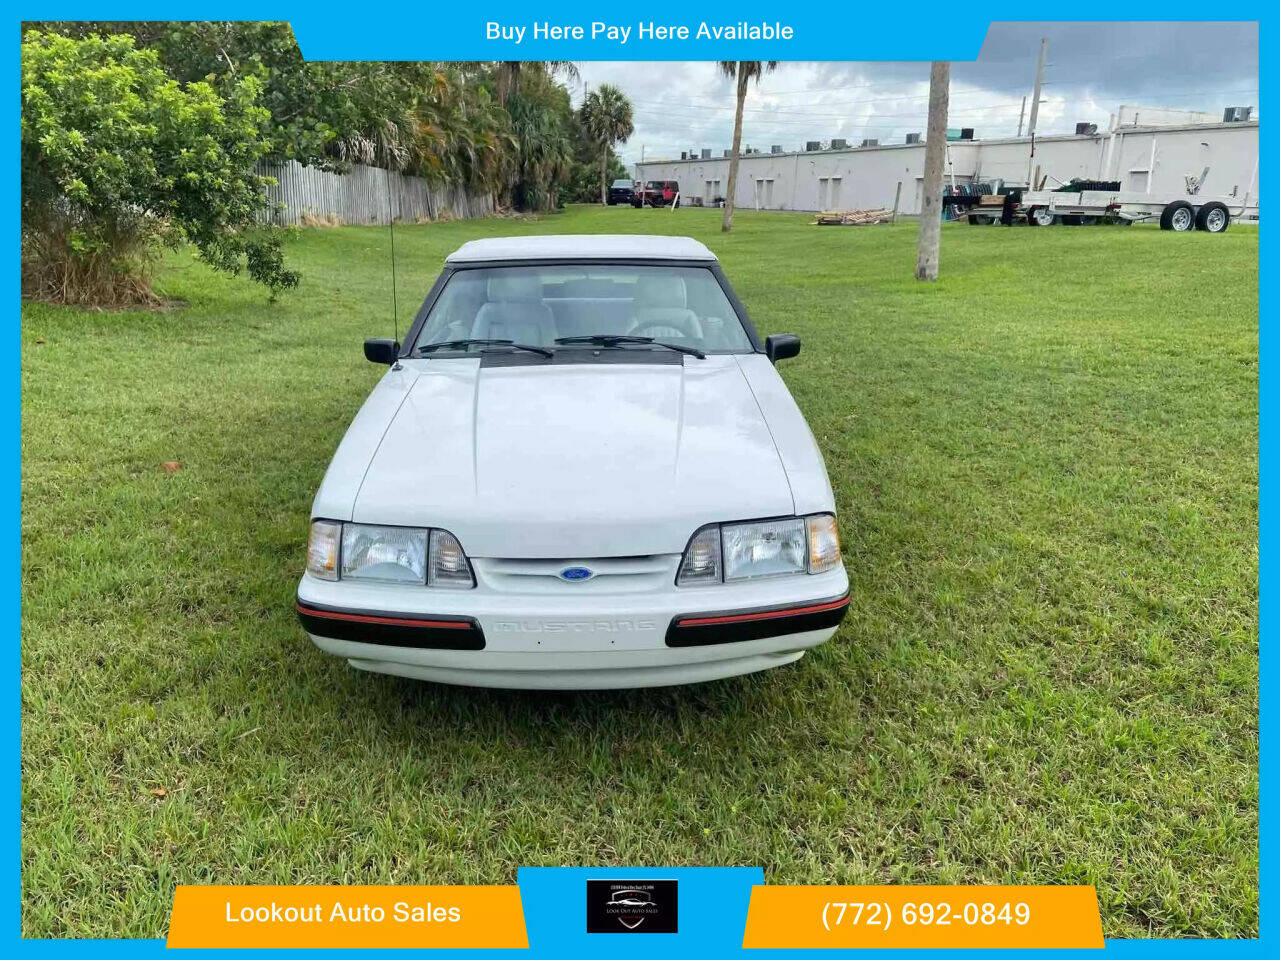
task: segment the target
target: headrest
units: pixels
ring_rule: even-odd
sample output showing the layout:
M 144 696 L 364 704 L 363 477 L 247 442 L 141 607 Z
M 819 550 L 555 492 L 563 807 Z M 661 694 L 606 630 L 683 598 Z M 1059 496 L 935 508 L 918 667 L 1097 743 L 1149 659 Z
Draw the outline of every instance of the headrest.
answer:
M 515 269 L 491 276 L 487 283 L 487 294 L 490 301 L 504 302 L 540 300 L 542 296 L 542 285 L 537 273 L 521 269 Z
M 636 306 L 651 308 L 673 308 L 682 309 L 687 306 L 685 282 L 682 276 L 668 274 L 640 275 L 637 283 Z

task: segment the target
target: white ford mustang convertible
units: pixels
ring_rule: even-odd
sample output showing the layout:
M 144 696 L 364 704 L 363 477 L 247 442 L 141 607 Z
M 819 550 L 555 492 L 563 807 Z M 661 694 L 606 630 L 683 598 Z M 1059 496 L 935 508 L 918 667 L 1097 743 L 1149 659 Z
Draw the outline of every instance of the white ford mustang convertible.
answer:
M 761 341 L 710 250 L 692 239 L 649 236 L 547 236 L 474 240 L 451 254 L 402 343 L 366 340 L 365 357 L 390 366 L 353 421 L 334 456 L 314 501 L 306 570 L 297 589 L 297 614 L 316 645 L 359 668 L 448 683 L 515 688 L 621 688 L 705 681 L 787 664 L 832 636 L 850 604 L 830 484 L 812 433 L 773 365 L 800 352 L 797 337 L 779 334 Z

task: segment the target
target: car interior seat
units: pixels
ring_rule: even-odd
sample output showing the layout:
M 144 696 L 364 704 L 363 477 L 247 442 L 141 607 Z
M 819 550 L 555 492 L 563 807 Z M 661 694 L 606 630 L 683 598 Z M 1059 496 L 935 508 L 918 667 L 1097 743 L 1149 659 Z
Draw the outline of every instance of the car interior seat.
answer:
M 634 321 L 629 333 L 633 335 L 649 336 L 661 339 L 688 339 L 699 341 L 703 340 L 703 331 L 695 313 L 687 307 L 687 293 L 683 276 L 668 274 L 652 274 L 639 277 L 633 306 Z
M 478 311 L 470 336 L 479 339 L 509 339 L 515 342 L 533 345 L 551 345 L 557 335 L 554 316 L 550 308 L 542 301 L 542 286 L 537 273 L 516 270 L 491 276 L 487 282 L 488 301 Z

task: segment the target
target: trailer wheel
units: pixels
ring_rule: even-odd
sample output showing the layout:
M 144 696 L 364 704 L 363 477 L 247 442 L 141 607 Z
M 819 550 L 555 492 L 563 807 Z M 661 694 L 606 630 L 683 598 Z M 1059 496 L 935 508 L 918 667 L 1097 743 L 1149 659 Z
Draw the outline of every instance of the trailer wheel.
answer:
M 1230 215 L 1227 207 L 1220 202 L 1212 201 L 1201 206 L 1196 214 L 1195 225 L 1197 229 L 1212 233 L 1220 233 L 1226 230 L 1230 223 Z
M 970 225 L 989 225 L 993 223 L 995 218 L 985 215 L 973 214 L 969 214 L 967 218 Z
M 1057 219 L 1046 207 L 1032 207 L 1027 214 L 1027 222 L 1029 226 L 1039 227 L 1053 225 Z
M 1185 232 L 1191 230 L 1195 225 L 1195 215 L 1193 207 L 1186 201 L 1179 200 L 1169 203 L 1163 210 L 1160 217 L 1160 226 L 1162 230 L 1171 230 L 1177 232 Z

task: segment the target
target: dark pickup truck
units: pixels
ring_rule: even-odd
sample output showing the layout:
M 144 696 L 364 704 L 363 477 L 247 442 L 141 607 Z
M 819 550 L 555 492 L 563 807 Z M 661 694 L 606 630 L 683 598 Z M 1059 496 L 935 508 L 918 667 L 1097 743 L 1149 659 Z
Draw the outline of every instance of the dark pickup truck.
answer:
M 626 179 L 617 179 L 612 182 L 608 190 L 607 205 L 629 204 L 633 202 L 635 191 L 633 181 Z

